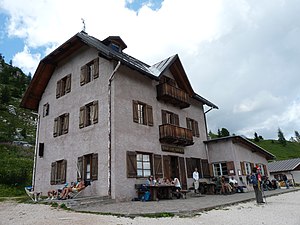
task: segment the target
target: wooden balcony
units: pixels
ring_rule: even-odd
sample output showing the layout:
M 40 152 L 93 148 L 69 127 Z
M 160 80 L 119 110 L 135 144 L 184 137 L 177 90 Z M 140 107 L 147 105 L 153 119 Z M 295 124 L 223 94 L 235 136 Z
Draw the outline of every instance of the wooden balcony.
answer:
M 174 125 L 168 124 L 163 124 L 165 125 L 160 125 L 159 128 L 160 142 L 163 143 L 181 146 L 187 146 L 192 145 L 194 144 L 193 139 L 193 134 L 191 130 Z
M 166 102 L 168 102 L 178 107 L 182 108 L 186 108 L 190 106 L 189 96 L 187 93 L 180 89 L 170 85 L 171 84 L 166 83 L 162 83 L 157 85 L 157 98 L 158 100 L 162 100 Z

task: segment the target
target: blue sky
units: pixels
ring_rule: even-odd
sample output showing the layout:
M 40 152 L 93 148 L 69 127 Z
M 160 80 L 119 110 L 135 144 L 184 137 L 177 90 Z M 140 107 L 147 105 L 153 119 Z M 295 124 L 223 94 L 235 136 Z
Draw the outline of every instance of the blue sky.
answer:
M 4 55 L 7 62 L 12 59 L 13 65 L 20 67 L 26 74 L 34 72 L 40 60 L 75 34 L 81 31 L 83 26 L 81 18 L 85 20 L 87 33 L 101 40 L 111 35 L 120 35 L 127 45 L 126 53 L 150 65 L 154 64 L 174 54 L 178 54 L 195 92 L 219 106 L 219 110 L 212 110 L 207 115 L 208 129 L 216 133 L 218 128 L 226 127 L 231 133 L 253 137 L 255 132 L 267 139 L 277 137 L 277 131 L 280 127 L 287 139 L 294 135 L 295 130 L 300 131 L 300 74 L 300 7 L 299 0 L 158 0 L 141 1 L 127 0 L 86 0 L 84 5 L 80 0 L 31 0 L 29 4 L 23 4 L 23 0 L 0 0 L 0 52 Z

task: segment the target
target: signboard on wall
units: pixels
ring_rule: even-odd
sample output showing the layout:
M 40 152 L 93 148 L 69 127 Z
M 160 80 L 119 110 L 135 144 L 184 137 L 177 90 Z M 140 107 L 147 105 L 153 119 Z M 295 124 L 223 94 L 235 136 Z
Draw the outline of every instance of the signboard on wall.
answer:
M 162 147 L 161 145 L 162 151 L 177 153 L 184 154 L 184 148 L 175 146 L 162 145 Z

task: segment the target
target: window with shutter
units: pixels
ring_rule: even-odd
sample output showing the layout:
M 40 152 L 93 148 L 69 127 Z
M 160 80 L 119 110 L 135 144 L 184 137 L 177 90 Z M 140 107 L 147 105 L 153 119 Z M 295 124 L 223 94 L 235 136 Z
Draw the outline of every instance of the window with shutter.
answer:
M 94 101 L 89 103 L 84 106 L 80 107 L 79 118 L 79 128 L 81 128 L 89 126 L 93 124 L 99 123 L 98 122 L 98 110 L 99 112 L 98 105 L 98 101 Z
M 79 157 L 78 156 L 77 165 L 77 179 L 78 181 L 83 178 L 83 156 Z
M 52 162 L 51 165 L 51 177 L 50 181 L 51 185 L 58 184 L 62 184 L 66 183 L 67 165 L 67 161 L 65 160 L 58 160 L 60 161 Z
M 94 79 L 98 78 L 99 76 L 99 58 L 96 58 L 85 65 L 81 67 L 80 80 L 80 85 L 82 86 L 90 82 Z
M 55 137 L 68 133 L 69 123 L 69 113 L 66 113 L 54 119 L 54 129 L 53 136 Z
M 225 162 L 217 162 L 219 163 L 214 163 L 212 164 L 213 168 L 213 175 L 216 176 L 225 176 L 229 175 L 228 173 L 229 171 L 227 167 L 227 163 Z
M 162 123 L 165 124 L 170 124 L 179 126 L 179 116 L 176 114 L 175 113 L 164 110 L 162 110 Z
M 193 136 L 198 137 L 199 137 L 199 130 L 198 123 L 197 121 L 190 118 L 186 118 L 187 128 L 191 130 L 192 130 Z
M 138 101 L 133 100 L 132 102 L 133 106 L 133 122 L 145 125 L 152 126 L 153 126 L 153 113 L 152 106 L 146 104 Z
M 56 92 L 56 98 L 59 98 L 65 95 L 65 94 L 70 92 L 71 90 L 71 74 L 70 74 L 57 81 Z

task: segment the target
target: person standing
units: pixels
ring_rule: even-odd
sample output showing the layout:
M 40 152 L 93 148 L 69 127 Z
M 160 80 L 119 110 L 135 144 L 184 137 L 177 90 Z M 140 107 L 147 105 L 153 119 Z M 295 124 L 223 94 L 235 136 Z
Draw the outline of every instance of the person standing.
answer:
M 252 185 L 254 189 L 256 200 L 257 203 L 259 204 L 266 203 L 263 200 L 261 186 L 261 181 L 260 176 L 261 178 L 259 171 L 255 166 L 252 170 L 252 175 L 250 177 L 250 182 Z
M 194 188 L 195 193 L 199 193 L 199 173 L 197 167 L 196 167 L 193 173 Z
M 286 175 L 284 173 L 283 175 L 283 180 L 285 183 L 287 189 L 289 189 L 289 182 Z

